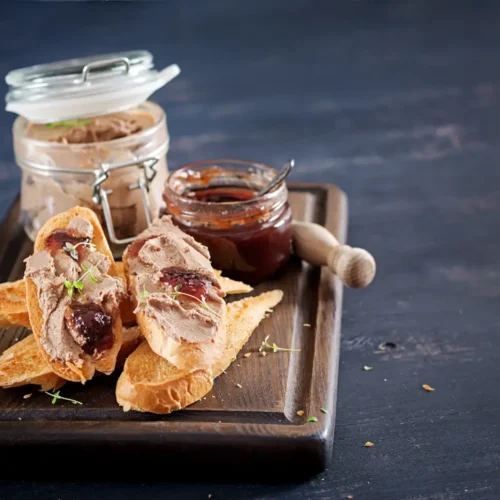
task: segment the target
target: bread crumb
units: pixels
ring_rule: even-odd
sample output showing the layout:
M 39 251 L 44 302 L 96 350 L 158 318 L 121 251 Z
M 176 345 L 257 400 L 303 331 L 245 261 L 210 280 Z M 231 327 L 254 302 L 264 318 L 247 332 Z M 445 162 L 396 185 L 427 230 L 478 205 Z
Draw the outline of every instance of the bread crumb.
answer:
M 32 393 L 27 393 L 29 394 L 25 394 L 23 397 L 23 399 L 27 399 L 31 397 L 32 395 Z
M 215 498 L 212 494 L 208 494 L 208 499 L 212 499 Z
M 430 392 L 434 392 L 435 390 L 435 389 L 427 384 L 423 384 L 422 387 L 425 391 Z
M 303 416 L 305 412 L 303 410 L 299 410 L 298 412 L 297 410 L 297 415 L 301 417 Z
M 18 417 L 18 420 L 21 421 L 23 419 L 20 417 Z
M 238 383 L 237 382 L 236 387 L 237 387 L 241 389 L 242 389 L 242 385 Z
M 349 500 L 353 500 L 354 496 L 353 498 L 353 495 L 347 495 L 347 499 Z
M 305 327 L 311 327 L 311 324 L 305 323 L 302 325 Z
M 262 357 L 265 357 L 267 355 L 265 351 L 262 351 L 261 354 Z
M 374 443 L 367 441 L 364 445 L 364 447 L 370 447 L 374 446 Z
M 215 398 L 215 395 L 212 395 L 212 398 Z
M 237 364 L 238 367 L 240 367 L 240 364 Z
M 252 353 L 250 352 L 249 352 L 245 354 L 244 355 L 245 358 L 249 358 L 250 357 Z

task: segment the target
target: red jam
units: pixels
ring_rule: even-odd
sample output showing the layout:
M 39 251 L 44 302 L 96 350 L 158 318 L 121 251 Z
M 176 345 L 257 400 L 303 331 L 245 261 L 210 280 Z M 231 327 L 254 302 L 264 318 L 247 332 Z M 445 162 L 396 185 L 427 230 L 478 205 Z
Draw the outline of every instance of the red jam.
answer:
M 62 229 L 56 229 L 49 235 L 45 241 L 45 245 L 51 254 L 64 247 L 67 242 L 72 246 L 78 245 L 76 249 L 76 250 L 81 258 L 80 252 L 84 249 L 84 245 L 79 245 L 79 243 L 88 242 L 91 240 L 87 237 L 77 236 L 74 231 L 69 231 Z
M 292 228 L 291 230 L 292 215 L 291 210 L 285 198 L 277 209 L 271 202 L 254 197 L 257 191 L 238 187 L 225 186 L 191 190 L 184 192 L 178 204 L 167 198 L 168 211 L 173 215 L 173 221 L 185 232 L 209 248 L 213 267 L 222 271 L 225 276 L 251 284 L 256 284 L 274 275 L 288 260 L 291 252 Z M 182 199 L 205 202 L 198 213 L 193 211 L 191 220 L 185 220 Z M 234 209 L 230 217 L 225 216 L 229 207 Z
M 66 316 L 70 332 L 75 340 L 87 354 L 93 354 L 95 351 L 100 352 L 110 349 L 113 345 L 112 322 L 112 317 L 108 314 L 97 304 L 91 302 L 83 304 L 77 303 L 72 304 Z
M 210 280 L 196 273 L 178 268 L 174 267 L 163 268 L 161 272 L 162 274 L 160 281 L 183 293 L 193 296 L 201 300 L 207 297 L 207 293 L 208 287 L 212 284 Z

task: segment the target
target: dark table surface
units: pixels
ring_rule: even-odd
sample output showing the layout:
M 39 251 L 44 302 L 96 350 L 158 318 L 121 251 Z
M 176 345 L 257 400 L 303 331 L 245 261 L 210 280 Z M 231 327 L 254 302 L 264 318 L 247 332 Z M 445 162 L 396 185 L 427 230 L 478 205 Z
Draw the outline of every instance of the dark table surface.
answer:
M 159 66 L 177 62 L 183 74 L 154 98 L 167 109 L 172 142 L 168 160 L 172 169 L 192 160 L 222 156 L 248 158 L 278 166 L 292 154 L 298 165 L 292 179 L 337 184 L 350 195 L 349 242 L 372 250 L 378 262 L 378 278 L 365 291 L 345 291 L 335 448 L 331 469 L 307 482 L 264 484 L 263 477 L 247 483 L 197 482 L 195 470 L 190 483 L 160 482 L 76 483 L 56 475 L 43 482 L 2 481 L 0 497 L 25 499 L 142 498 L 207 498 L 210 493 L 217 499 L 300 498 L 411 499 L 500 499 L 500 169 L 497 161 L 500 151 L 500 6 L 499 2 L 421 1 L 341 1 L 274 0 L 243 2 L 201 0 L 158 3 L 34 3 L 2 4 L 0 19 L 0 73 L 25 65 L 88 54 L 140 48 L 153 51 Z M 19 189 L 19 171 L 13 161 L 10 127 L 14 117 L 4 112 L 0 117 L 0 211 L 3 216 Z M 388 354 L 376 354 L 377 345 L 392 341 L 397 347 Z M 25 477 L 35 467 L 26 456 Z M 422 384 L 434 386 L 435 392 L 424 392 Z M 367 440 L 376 443 L 371 449 L 362 446 Z

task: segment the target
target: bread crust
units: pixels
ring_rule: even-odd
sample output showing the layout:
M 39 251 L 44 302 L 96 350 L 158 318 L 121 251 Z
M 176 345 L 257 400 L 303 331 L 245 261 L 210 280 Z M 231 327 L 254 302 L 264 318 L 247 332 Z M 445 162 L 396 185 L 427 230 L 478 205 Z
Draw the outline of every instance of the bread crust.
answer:
M 40 342 L 43 335 L 43 314 L 38 301 L 38 290 L 31 278 L 25 277 L 26 295 L 30 323 L 32 330 L 43 356 L 57 375 L 69 381 L 80 382 L 84 383 L 93 377 L 96 371 L 108 374 L 115 370 L 116 358 L 122 343 L 122 325 L 119 310 L 114 313 L 112 319 L 113 347 L 96 359 L 87 354 L 83 354 L 83 363 L 80 367 L 70 361 L 65 362 L 51 359 Z M 82 217 L 92 224 L 94 233 L 92 240 L 98 251 L 108 257 L 111 263 L 108 273 L 111 276 L 118 276 L 114 259 L 98 219 L 93 211 L 84 207 L 75 207 L 65 212 L 57 215 L 48 220 L 40 230 L 36 238 L 34 248 L 35 252 L 45 250 L 45 242 L 48 236 L 56 229 L 66 229 L 72 220 L 76 217 Z
M 50 366 L 45 360 L 41 352 L 33 335 L 29 335 L 6 350 L 0 357 L 0 386 L 4 388 L 11 388 L 31 384 L 40 385 L 43 391 L 59 388 L 66 382 L 52 371 Z
M 0 327 L 15 326 L 24 326 L 31 329 L 26 301 L 26 295 L 25 280 L 19 280 L 14 282 L 9 282 L 0 284 Z

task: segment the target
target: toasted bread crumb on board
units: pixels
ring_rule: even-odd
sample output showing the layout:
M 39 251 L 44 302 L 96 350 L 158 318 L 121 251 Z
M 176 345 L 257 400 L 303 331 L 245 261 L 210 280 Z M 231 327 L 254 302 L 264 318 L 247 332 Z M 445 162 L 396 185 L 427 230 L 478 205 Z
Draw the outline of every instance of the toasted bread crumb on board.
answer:
M 241 384 L 237 383 L 236 386 L 237 387 L 240 389 L 242 389 L 243 386 Z
M 297 415 L 301 417 L 306 413 L 302 410 L 298 410 L 300 411 L 297 411 Z
M 249 358 L 250 357 L 252 353 L 250 352 L 249 352 L 245 354 L 244 355 L 245 358 Z
M 430 392 L 434 392 L 435 390 L 435 389 L 427 384 L 423 384 L 422 387 L 425 391 Z
M 23 397 L 23 399 L 29 399 L 32 395 L 32 393 L 27 393 L 29 394 L 25 394 Z
M 362 446 L 367 447 L 373 447 L 374 445 L 374 443 L 368 441 Z

